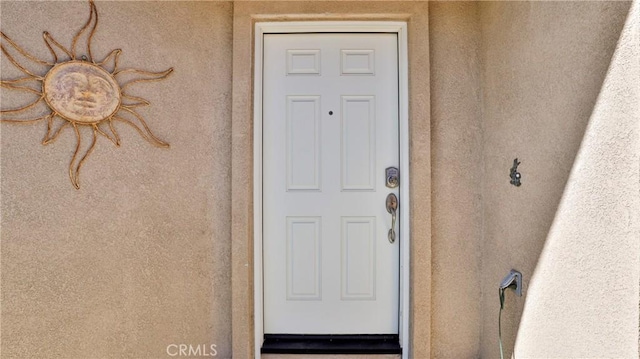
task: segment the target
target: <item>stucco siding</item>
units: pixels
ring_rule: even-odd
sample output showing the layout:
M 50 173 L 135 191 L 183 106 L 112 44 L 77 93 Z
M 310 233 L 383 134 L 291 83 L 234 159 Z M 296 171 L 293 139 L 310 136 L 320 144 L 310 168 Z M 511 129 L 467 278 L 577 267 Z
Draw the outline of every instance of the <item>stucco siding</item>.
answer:
M 512 291 L 507 292 L 503 322 L 503 338 L 507 356 L 511 355 L 517 335 L 531 336 L 517 332 L 523 307 L 528 299 L 531 281 L 564 191 L 584 134 L 599 96 L 630 5 L 626 2 L 488 2 L 480 5 L 480 20 L 482 28 L 484 166 L 482 262 L 483 292 L 482 304 L 483 320 L 480 358 L 498 358 L 498 284 L 511 268 L 519 269 L 524 275 L 524 294 L 522 298 L 516 297 Z M 555 345 L 539 343 L 540 357 L 619 357 L 613 353 L 609 355 L 562 350 L 564 340 L 577 340 L 578 344 L 589 348 L 596 337 L 585 336 L 568 329 L 557 314 L 539 322 L 549 327 L 565 328 L 566 338 L 555 337 Z M 572 283 L 553 279 L 562 277 L 560 272 L 546 278 L 545 287 L 553 292 L 558 303 L 580 303 L 567 290 L 574 287 Z M 509 170 L 515 157 L 521 161 L 522 187 L 509 185 Z M 582 248 L 576 247 L 577 253 L 588 254 L 593 244 L 585 241 Z M 574 266 L 558 257 L 557 269 Z M 594 275 L 585 265 L 583 275 Z M 603 297 L 601 307 L 609 306 Z M 621 331 L 634 330 L 620 327 Z
M 40 144 L 48 126 L 0 124 L 0 352 L 3 358 L 166 358 L 169 344 L 215 345 L 218 358 L 252 358 L 254 353 L 253 202 L 253 27 L 256 21 L 313 20 L 394 20 L 408 23 L 411 186 L 411 283 L 410 352 L 415 359 L 498 358 L 498 283 L 514 267 L 524 274 L 523 298 L 508 290 L 502 324 L 505 355 L 521 358 L 636 357 L 638 340 L 640 183 L 638 83 L 638 10 L 630 17 L 631 2 L 234 1 L 97 1 L 99 22 L 92 49 L 98 59 L 121 47 L 120 66 L 156 71 L 172 67 L 176 70 L 166 80 L 138 85 L 131 91 L 152 104 L 138 109 L 156 135 L 170 144 L 169 150 L 153 146 L 127 125 L 116 124 L 122 141 L 118 148 L 102 136 L 82 170 L 80 191 L 69 183 L 68 166 L 77 142 L 70 128 L 49 146 Z M 67 47 L 89 16 L 88 2 L 1 1 L 0 8 L 1 31 L 40 59 L 52 59 L 41 35 L 46 30 Z M 2 109 L 23 106 L 31 97 L 1 88 Z M 521 161 L 522 187 L 509 185 L 509 170 L 515 157 Z M 3 54 L 0 69 L 3 80 L 21 76 Z M 563 335 L 574 341 L 565 346 Z
M 151 101 L 151 106 L 138 109 L 157 136 L 171 144 L 170 149 L 157 148 L 141 138 L 135 130 L 123 124 L 115 124 L 122 140 L 119 149 L 105 138 L 98 138 L 95 150 L 82 169 L 79 191 L 70 184 L 67 168 L 75 147 L 75 137 L 70 128 L 48 147 L 39 143 L 46 132 L 46 121 L 33 126 L 1 125 L 1 180 L 2 358 L 162 358 L 169 344 L 217 344 L 218 357 L 231 357 L 230 193 L 231 105 L 231 2 L 98 2 L 99 25 L 93 40 L 93 53 L 100 59 L 114 49 L 121 48 L 120 66 L 159 71 L 173 66 L 176 72 L 165 81 L 138 85 L 130 92 Z M 69 48 L 73 36 L 89 18 L 88 2 L 1 2 L 2 31 L 39 58 L 52 59 L 42 39 L 42 31 L 48 31 L 61 43 Z M 25 103 L 25 96 L 11 98 L 3 88 L 2 108 L 11 108 Z M 11 64 L 2 58 L 2 79 L 18 76 Z
M 479 5 L 473 2 L 432 2 L 430 8 L 431 102 L 432 154 L 432 257 L 432 341 L 431 354 L 433 358 L 478 358 L 482 320 L 481 304 L 482 186 L 483 181 L 480 44 Z

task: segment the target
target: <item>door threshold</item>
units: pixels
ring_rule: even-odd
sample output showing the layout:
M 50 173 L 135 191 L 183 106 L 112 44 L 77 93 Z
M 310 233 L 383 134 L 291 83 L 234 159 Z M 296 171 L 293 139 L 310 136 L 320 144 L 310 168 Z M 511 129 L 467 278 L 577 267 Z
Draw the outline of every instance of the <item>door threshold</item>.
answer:
M 266 354 L 402 354 L 402 349 L 399 343 L 399 336 L 391 334 L 339 335 L 316 335 L 294 334 L 265 334 L 263 344 L 261 349 L 261 353 Z

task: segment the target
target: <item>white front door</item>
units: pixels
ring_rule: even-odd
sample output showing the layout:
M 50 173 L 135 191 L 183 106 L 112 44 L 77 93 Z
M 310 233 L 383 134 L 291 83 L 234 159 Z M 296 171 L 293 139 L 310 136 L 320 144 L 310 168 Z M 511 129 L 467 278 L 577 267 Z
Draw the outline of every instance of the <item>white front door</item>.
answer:
M 387 212 L 385 201 L 390 192 L 399 197 L 399 189 L 386 187 L 385 169 L 399 166 L 398 103 L 398 35 L 385 33 L 335 34 L 264 34 L 263 87 L 263 226 L 264 333 L 293 334 L 398 334 L 399 300 L 399 239 L 392 243 L 388 238 L 393 216 Z M 395 225 L 396 238 L 400 239 L 398 218 Z

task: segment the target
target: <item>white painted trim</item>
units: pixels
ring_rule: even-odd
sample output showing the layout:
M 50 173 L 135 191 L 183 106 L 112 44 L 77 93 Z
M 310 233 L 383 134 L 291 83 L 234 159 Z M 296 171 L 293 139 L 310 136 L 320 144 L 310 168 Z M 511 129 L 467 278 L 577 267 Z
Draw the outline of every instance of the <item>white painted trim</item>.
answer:
M 400 343 L 403 349 L 402 359 L 410 359 L 409 330 L 410 306 L 409 296 L 410 280 L 410 229 L 409 119 L 408 47 L 407 22 L 375 21 L 295 21 L 293 22 L 257 22 L 255 26 L 254 71 L 254 138 L 253 142 L 254 160 L 254 194 L 254 296 L 255 358 L 261 359 L 260 349 L 263 339 L 263 303 L 262 216 L 263 206 L 262 197 L 263 191 L 262 186 L 263 162 L 262 151 L 263 135 L 262 131 L 263 41 L 263 34 L 270 33 L 368 32 L 375 33 L 396 33 L 398 37 L 399 98 L 400 167 L 402 171 L 400 177 L 400 239 L 400 298 L 399 329 Z
M 263 155 L 262 151 L 263 135 L 262 107 L 263 51 L 263 34 L 256 23 L 256 29 L 254 55 L 254 119 L 253 124 L 254 132 L 253 147 L 254 157 L 253 192 L 254 214 L 254 248 L 253 252 L 254 258 L 254 332 L 254 351 L 256 359 L 260 359 L 262 355 L 260 351 L 264 336 L 263 291 L 263 242 L 262 238 L 263 194 L 262 186 L 263 182 Z
M 411 239 L 410 230 L 410 175 L 409 146 L 410 142 L 409 131 L 409 80 L 407 23 L 402 23 L 397 32 L 398 36 L 398 54 L 399 82 L 398 86 L 399 94 L 399 125 L 400 147 L 400 210 L 400 267 L 400 326 L 399 330 L 401 346 L 403 350 L 402 359 L 410 359 L 410 309 L 410 244 Z

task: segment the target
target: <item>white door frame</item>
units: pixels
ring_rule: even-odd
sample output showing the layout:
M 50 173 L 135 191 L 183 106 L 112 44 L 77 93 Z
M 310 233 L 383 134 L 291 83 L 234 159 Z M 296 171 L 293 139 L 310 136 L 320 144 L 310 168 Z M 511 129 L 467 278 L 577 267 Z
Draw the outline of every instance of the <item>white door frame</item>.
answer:
M 254 217 L 254 315 L 255 339 L 255 359 L 261 358 L 260 350 L 263 340 L 263 252 L 262 223 L 263 199 L 262 178 L 263 111 L 263 35 L 269 33 L 320 33 L 324 32 L 357 33 L 394 33 L 398 34 L 399 108 L 400 182 L 400 219 L 399 224 L 400 262 L 399 335 L 403 359 L 409 359 L 409 324 L 410 312 L 409 294 L 410 272 L 410 231 L 409 160 L 409 124 L 408 59 L 407 22 L 377 21 L 303 21 L 301 22 L 256 22 L 255 27 L 254 70 L 254 119 L 253 123 L 254 133 L 253 140 L 254 160 L 253 187 Z

